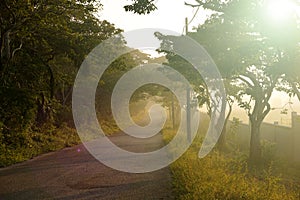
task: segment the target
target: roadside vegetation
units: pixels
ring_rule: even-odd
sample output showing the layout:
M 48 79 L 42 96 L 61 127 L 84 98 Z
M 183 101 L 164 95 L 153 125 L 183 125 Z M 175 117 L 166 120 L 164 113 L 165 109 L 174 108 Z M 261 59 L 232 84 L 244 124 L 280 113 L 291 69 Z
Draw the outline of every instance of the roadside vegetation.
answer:
M 50 124 L 46 124 L 41 127 L 33 129 L 28 130 L 27 132 L 23 132 L 18 138 L 12 136 L 14 140 L 18 139 L 18 142 L 14 142 L 13 144 L 8 144 L 3 140 L 3 136 L 0 140 L 0 167 L 2 167 L 10 165 L 30 159 L 38 155 L 49 152 L 72 146 L 79 144 L 80 141 L 75 129 L 69 127 L 65 124 L 58 128 Z
M 100 43 L 116 34 L 120 34 L 122 31 L 106 20 L 101 20 L 95 16 L 102 10 L 102 6 L 97 0 L 67 1 L 29 1 L 2 0 L 0 4 L 0 45 L 1 49 L 0 56 L 0 168 L 29 159 L 37 155 L 77 144 L 80 142 L 75 130 L 72 113 L 72 93 L 74 81 L 78 70 L 85 57 Z M 151 58 L 136 49 L 131 52 L 121 56 L 113 62 L 105 72 L 99 83 L 96 95 L 96 109 L 98 120 L 106 134 L 111 134 L 119 130 L 112 117 L 110 109 L 110 96 L 115 83 L 126 71 Z M 120 41 L 116 42 L 112 48 L 106 52 L 113 51 L 126 45 L 124 40 L 120 37 Z
M 39 127 L 35 126 L 30 127 L 27 131 L 23 132 L 17 136 L 11 135 L 6 135 L 5 141 L 3 135 L 0 134 L 0 167 L 4 167 L 20 162 L 30 159 L 41 154 L 59 150 L 63 148 L 70 147 L 81 143 L 80 139 L 75 128 L 76 127 L 71 126 L 66 123 L 62 123 L 59 127 L 54 125 L 53 123 L 48 122 Z M 142 118 L 143 119 L 147 116 L 144 109 L 147 104 L 148 103 L 142 100 L 140 101 L 130 103 L 130 109 L 133 120 L 137 123 L 143 124 Z M 118 133 L 120 130 L 115 122 L 112 117 L 103 119 L 99 119 L 100 126 L 107 135 Z M 10 137 L 11 141 L 10 143 L 6 142 L 8 141 L 7 137 Z
M 170 166 L 172 175 L 172 181 L 173 189 L 176 199 L 184 200 L 195 199 L 208 199 L 237 200 L 241 199 L 254 200 L 263 200 L 267 199 L 271 200 L 300 199 L 299 186 L 300 178 L 297 174 L 300 170 L 295 167 L 293 172 L 288 173 L 285 167 L 283 167 L 283 163 L 279 164 L 275 164 L 271 161 L 267 163 L 262 167 L 253 169 L 248 167 L 248 156 L 246 152 L 240 152 L 232 146 L 230 151 L 225 153 L 215 150 L 203 159 L 199 159 L 198 155 L 204 135 L 208 126 L 208 118 L 202 122 L 201 128 L 191 146 L 187 152 Z M 169 142 L 175 134 L 175 130 L 167 127 L 163 131 L 163 135 L 165 142 Z
M 269 5 L 257 0 L 242 1 L 236 0 L 194 0 L 188 6 L 202 9 L 212 13 L 205 22 L 189 32 L 187 23 L 186 34 L 204 47 L 214 61 L 222 77 L 227 95 L 227 103 L 231 110 L 234 102 L 246 112 L 251 123 L 250 149 L 244 153 L 231 144 L 229 130 L 223 129 L 218 146 L 227 145 L 225 152 L 223 148 L 216 149 L 203 159 L 197 157 L 208 120 L 203 123 L 196 139 L 188 151 L 177 161 L 171 165 L 173 176 L 173 185 L 178 199 L 300 199 L 300 185 L 299 168 L 273 157 L 271 146 L 261 141 L 261 124 L 273 108 L 270 100 L 274 91 L 283 91 L 290 97 L 296 96 L 300 102 L 300 73 L 299 68 L 300 40 L 299 15 L 292 10 L 282 21 L 271 19 L 268 12 Z M 42 1 L 34 0 L 21 1 L 13 0 L 1 0 L 0 7 L 0 126 L 0 168 L 29 159 L 40 154 L 75 145 L 80 142 L 75 130 L 72 113 L 72 89 L 77 72 L 85 58 L 94 47 L 112 36 L 123 32 L 105 20 L 96 18 L 103 6 L 96 0 L 62 0 L 58 1 L 46 0 Z M 129 70 L 143 63 L 156 62 L 148 55 L 133 49 L 130 53 L 121 56 L 112 63 L 101 79 L 95 96 L 97 117 L 106 134 L 111 134 L 120 131 L 113 118 L 110 106 L 112 92 L 117 81 Z M 165 57 L 160 61 L 176 70 L 188 79 L 196 92 L 193 100 L 197 101 L 199 107 L 206 106 L 209 114 L 214 111 L 210 92 L 218 96 L 219 91 L 210 91 L 205 82 L 206 77 L 200 77 L 191 64 L 173 52 L 183 47 L 182 40 L 183 36 L 173 36 L 154 33 L 162 46 L 156 51 L 163 52 Z M 174 98 L 166 88 L 159 88 L 149 85 L 140 89 L 138 94 L 132 98 L 131 113 L 136 123 L 144 123 L 140 120 L 146 115 L 144 108 L 149 97 L 160 97 L 156 101 L 170 108 L 173 128 L 180 109 L 174 109 Z M 125 10 L 139 14 L 148 14 L 157 9 L 155 0 L 130 0 L 131 4 L 124 6 Z M 127 45 L 122 36 L 111 49 L 107 49 L 107 55 Z M 174 134 L 174 129 L 166 128 L 162 131 L 166 142 L 170 141 Z

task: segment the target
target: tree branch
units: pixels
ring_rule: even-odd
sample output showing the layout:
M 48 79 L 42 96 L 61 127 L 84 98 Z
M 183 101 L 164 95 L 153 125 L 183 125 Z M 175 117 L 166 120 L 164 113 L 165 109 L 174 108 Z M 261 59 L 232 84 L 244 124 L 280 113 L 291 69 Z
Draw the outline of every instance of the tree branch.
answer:
M 299 101 L 300 101 L 300 92 L 297 87 L 295 83 L 296 82 L 290 81 L 290 83 L 292 87 L 293 91 L 296 95 Z
M 264 119 L 270 111 L 271 109 L 270 103 L 268 101 L 266 105 L 266 109 L 262 114 L 262 115 L 260 119 L 260 121 L 263 121 Z
M 73 86 L 71 87 L 70 88 L 68 92 L 63 101 L 63 105 L 65 105 L 67 100 L 68 100 L 69 97 L 73 90 Z
M 276 81 L 272 81 L 271 86 L 269 88 L 266 92 L 267 94 L 266 99 L 267 103 L 271 97 L 272 94 L 275 86 L 276 85 Z M 276 77 L 275 79 L 277 79 Z
M 255 86 L 254 83 L 250 83 L 247 79 L 241 76 L 237 76 L 236 79 L 239 79 L 245 83 L 250 87 L 253 88 Z M 251 80 L 251 79 L 250 78 L 250 80 Z
M 197 4 L 198 2 L 198 7 L 201 6 L 205 9 L 207 9 L 218 12 L 223 13 L 224 11 L 220 8 L 218 8 L 211 3 L 204 3 L 200 0 L 196 0 Z M 195 7 L 197 7 L 197 5 L 192 5 Z
M 13 50 L 11 57 L 11 59 L 13 59 L 15 55 L 16 52 L 22 49 L 23 45 L 23 40 L 21 40 L 20 46 Z

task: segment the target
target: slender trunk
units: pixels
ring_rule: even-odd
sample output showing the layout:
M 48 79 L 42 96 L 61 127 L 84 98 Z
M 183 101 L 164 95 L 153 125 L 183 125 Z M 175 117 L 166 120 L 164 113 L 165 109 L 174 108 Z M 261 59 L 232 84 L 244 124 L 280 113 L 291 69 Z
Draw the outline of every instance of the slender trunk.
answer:
M 69 87 L 71 88 L 68 90 L 68 92 L 63 99 L 63 104 L 65 107 L 67 100 L 68 100 L 71 93 L 72 93 L 73 87 Z
M 7 66 L 9 62 L 11 54 L 10 45 L 10 31 L 6 31 L 5 33 L 1 33 L 1 52 L 0 73 L 2 77 L 5 73 L 5 69 Z
M 250 166 L 258 165 L 261 163 L 262 157 L 261 147 L 260 140 L 260 124 L 262 123 L 255 120 L 252 120 L 251 123 L 251 134 L 250 145 L 250 149 L 249 162 Z
M 48 69 L 48 71 L 50 75 L 50 80 L 48 81 L 50 81 L 49 85 L 50 89 L 50 99 L 53 99 L 54 95 L 54 87 L 55 83 L 53 70 L 52 69 L 49 64 L 46 64 L 46 65 Z
M 1 30 L 0 46 L 0 76 L 1 76 L 2 76 L 3 68 L 3 53 L 4 45 L 3 47 L 4 39 L 4 35 Z M 1 77 L 0 78 L 3 78 Z
M 4 75 L 3 70 L 4 68 L 3 63 L 1 58 L 0 61 L 0 84 L 3 84 L 4 82 Z
M 8 32 L 4 33 L 3 38 L 3 44 L 4 50 L 3 48 L 2 55 L 3 57 L 6 61 L 7 63 L 11 57 L 11 54 L 10 41 L 11 43 L 10 38 L 10 33 L 11 35 L 10 31 L 6 31 Z
M 220 137 L 218 141 L 218 149 L 222 151 L 225 151 L 226 149 L 226 138 L 227 124 L 231 114 L 232 110 L 232 105 L 229 105 L 229 111 L 225 119 L 223 129 L 222 127 L 222 131 Z
M 220 151 L 225 151 L 226 149 L 226 129 L 227 121 L 225 121 L 224 126 L 222 130 L 221 134 L 218 141 L 218 145 L 217 146 Z
M 47 111 L 45 109 L 45 97 L 43 93 L 41 93 L 41 99 L 37 101 L 37 109 L 36 122 L 38 126 L 40 126 L 45 123 L 48 119 Z
M 172 94 L 172 106 L 171 104 L 172 108 L 172 128 L 175 129 L 175 115 L 174 102 L 174 98 Z
M 191 96 L 190 96 L 191 94 L 189 86 L 187 89 L 186 99 L 187 97 L 186 101 L 187 100 L 186 110 L 186 114 L 187 130 L 187 138 L 188 142 L 192 142 L 191 135 Z

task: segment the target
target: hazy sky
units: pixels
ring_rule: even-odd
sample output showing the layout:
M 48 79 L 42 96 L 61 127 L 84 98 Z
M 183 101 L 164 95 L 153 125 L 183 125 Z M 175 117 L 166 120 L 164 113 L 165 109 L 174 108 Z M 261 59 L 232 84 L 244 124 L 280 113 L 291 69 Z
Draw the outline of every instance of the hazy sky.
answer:
M 269 123 L 274 123 L 272 122 L 277 121 L 281 124 L 287 125 L 287 123 L 290 123 L 291 116 L 291 112 L 294 111 L 300 113 L 300 104 L 297 98 L 289 98 L 288 95 L 282 92 L 275 91 L 272 96 L 270 100 L 271 107 L 276 109 L 270 111 L 265 120 L 265 121 Z M 232 113 L 232 117 L 236 117 L 240 118 L 243 122 L 248 122 L 248 117 L 245 111 L 237 106 L 236 105 Z M 281 114 L 281 112 L 284 108 L 288 109 L 288 114 Z M 291 100 L 292 104 L 288 104 Z
M 125 12 L 123 6 L 131 2 L 130 1 L 124 0 L 100 0 L 103 5 L 103 10 L 99 14 L 101 20 L 105 19 L 112 23 L 117 27 L 122 29 L 126 32 L 131 30 L 145 28 L 161 28 L 170 30 L 182 34 L 185 23 L 185 17 L 189 17 L 189 21 L 194 15 L 196 9 L 184 5 L 184 0 L 158 0 L 156 3 L 158 10 L 148 15 L 140 15 L 134 14 L 130 12 Z M 300 105 L 297 99 L 295 98 L 292 99 L 293 102 L 292 109 L 287 104 L 290 100 L 288 96 L 283 93 L 275 92 L 273 96 L 270 101 L 273 107 L 278 108 L 270 112 L 266 119 L 267 122 L 281 121 L 285 122 L 286 120 L 290 119 L 290 111 L 294 110 L 300 112 Z M 200 9 L 196 17 L 189 26 L 190 31 L 194 27 L 204 22 L 206 17 L 209 13 L 204 11 Z M 233 112 L 233 116 L 237 116 L 244 121 L 249 121 L 245 111 L 236 107 Z M 280 114 L 281 110 L 280 108 L 284 107 L 285 104 L 286 106 L 285 108 L 289 109 L 288 115 Z M 194 2 L 191 0 L 186 0 L 188 2 Z
M 134 14 L 130 12 L 125 12 L 123 6 L 130 3 L 130 1 L 122 0 L 100 0 L 103 5 L 103 10 L 100 14 L 101 19 L 106 19 L 110 22 L 115 23 L 116 27 L 121 28 L 126 31 L 142 28 L 162 28 L 167 29 L 178 32 L 178 33 L 182 33 L 185 22 L 185 18 L 187 17 L 191 19 L 196 11 L 196 9 L 184 5 L 185 0 L 158 0 L 156 3 L 158 10 L 155 11 L 148 15 L 142 15 Z M 203 23 L 205 18 L 206 14 L 202 9 L 197 16 L 190 25 L 190 27 L 196 26 L 200 23 Z M 192 0 L 190 2 L 194 2 Z

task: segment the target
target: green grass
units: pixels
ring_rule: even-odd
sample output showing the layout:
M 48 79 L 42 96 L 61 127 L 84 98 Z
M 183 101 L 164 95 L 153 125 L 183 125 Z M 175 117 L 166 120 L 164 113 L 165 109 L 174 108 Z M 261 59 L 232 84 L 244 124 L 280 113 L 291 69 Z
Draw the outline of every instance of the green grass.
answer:
M 206 131 L 204 130 L 200 131 L 189 150 L 180 158 L 170 166 L 173 178 L 173 187 L 176 199 L 185 200 L 196 199 L 215 200 L 213 199 L 230 200 L 247 199 L 260 200 L 271 199 L 269 200 L 296 199 L 300 199 L 299 186 L 296 182 L 284 183 L 279 175 L 274 175 L 272 164 L 264 169 L 260 169 L 259 173 L 248 172 L 246 157 L 238 154 L 222 154 L 217 151 L 213 151 L 206 157 L 202 159 L 198 158 L 198 152 L 201 146 L 202 139 L 201 136 Z M 170 141 L 174 134 L 173 130 L 167 128 L 163 130 L 164 139 L 166 142 Z

